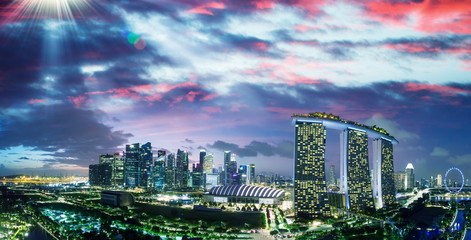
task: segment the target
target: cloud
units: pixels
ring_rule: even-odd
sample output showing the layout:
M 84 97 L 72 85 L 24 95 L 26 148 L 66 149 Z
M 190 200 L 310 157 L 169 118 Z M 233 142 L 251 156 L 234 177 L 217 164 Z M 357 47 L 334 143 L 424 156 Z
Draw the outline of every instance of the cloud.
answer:
M 184 142 L 189 143 L 194 143 L 194 141 L 190 139 L 186 138 L 184 141 Z
M 382 114 L 374 114 L 373 116 L 365 121 L 365 124 L 371 126 L 375 125 L 384 129 L 393 136 L 399 141 L 404 141 L 416 139 L 419 139 L 420 137 L 419 135 L 413 132 L 409 132 L 400 128 L 400 126 L 398 123 L 388 119 L 384 118 Z
M 445 149 L 440 147 L 434 147 L 433 151 L 430 154 L 430 156 L 441 157 L 446 157 L 450 155 L 448 150 Z
M 110 127 L 100 122 L 100 113 L 89 110 L 78 109 L 69 104 L 64 104 L 60 105 L 36 107 L 28 113 L 19 117 L 13 116 L 9 116 L 8 123 L 2 126 L 0 142 L 1 149 L 5 149 L 18 146 L 31 147 L 37 150 L 49 152 L 54 161 L 70 164 L 72 162 L 77 165 L 86 166 L 91 163 L 91 159 L 96 159 L 99 154 L 115 151 L 117 147 L 125 143 L 133 135 L 129 133 L 125 133 L 121 131 L 115 131 Z
M 279 155 L 280 157 L 284 157 L 289 158 L 293 157 L 293 142 L 285 140 L 275 145 L 267 143 L 268 142 L 253 141 L 249 144 L 243 147 L 239 147 L 239 145 L 218 140 L 212 144 L 208 144 L 207 147 L 224 151 L 230 151 L 241 157 L 254 157 L 260 154 L 264 156 L 270 156 Z
M 463 155 L 451 157 L 447 160 L 452 164 L 458 166 L 469 166 L 471 163 L 471 154 L 466 154 L 464 155 Z
M 25 157 L 21 157 L 18 159 L 23 160 L 29 160 L 31 158 Z

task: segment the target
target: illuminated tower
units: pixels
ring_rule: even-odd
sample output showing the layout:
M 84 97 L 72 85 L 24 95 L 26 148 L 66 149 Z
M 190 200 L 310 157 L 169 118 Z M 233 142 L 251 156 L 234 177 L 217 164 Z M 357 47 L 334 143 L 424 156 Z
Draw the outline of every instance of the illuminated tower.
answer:
M 206 151 L 205 153 L 204 160 L 203 159 L 204 164 L 205 165 L 201 166 L 203 174 L 212 174 L 213 172 L 213 165 L 214 157 L 212 153 L 210 153 L 206 155 Z
M 248 175 L 247 173 L 248 182 L 249 184 L 253 184 L 255 181 L 255 164 L 250 164 L 249 168 L 248 169 Z
M 377 198 L 377 208 L 380 208 L 394 204 L 396 191 L 395 186 L 394 176 L 393 155 L 393 144 L 389 141 L 382 138 L 378 138 L 373 141 L 373 155 L 374 159 L 373 166 L 374 170 L 373 179 L 373 196 Z
M 151 144 L 150 142 L 146 142 L 148 143 L 142 145 L 140 149 L 140 157 L 139 161 L 140 167 L 139 171 L 140 173 L 139 184 L 137 184 L 141 187 L 147 188 L 151 186 L 150 185 L 152 180 L 152 174 L 151 170 L 153 166 L 153 156 Z
M 111 184 L 113 186 L 122 186 L 124 182 L 124 155 L 121 151 L 121 153 L 115 153 L 112 155 L 108 154 L 100 155 L 99 158 L 99 163 L 102 164 L 108 164 L 112 167 Z
M 167 157 L 167 162 L 165 170 L 165 188 L 168 190 L 174 189 L 175 187 L 175 155 L 174 153 L 170 153 Z
M 166 171 L 165 167 L 166 157 L 166 152 L 162 150 L 160 150 L 159 149 L 157 158 L 155 159 L 153 169 L 152 168 L 153 174 L 153 187 L 157 190 L 161 191 L 164 190 L 165 186 L 165 177 Z
M 320 123 L 304 122 L 296 121 L 295 130 L 295 150 L 294 173 L 294 209 L 296 217 L 305 217 L 309 218 L 330 215 L 330 211 L 328 202 L 325 173 L 325 152 L 326 130 Z
M 205 149 L 201 149 L 200 152 L 199 164 L 198 168 L 200 169 L 196 169 L 199 171 L 197 172 L 203 172 L 203 168 L 206 154 L 206 150 Z M 211 164 L 212 166 L 212 163 Z
M 341 191 L 345 192 L 346 202 L 346 207 L 356 212 L 374 208 L 373 198 L 368 159 L 368 137 L 366 132 L 348 128 L 341 133 Z
M 436 180 L 437 184 L 437 187 L 440 187 L 438 188 L 442 187 L 443 183 L 442 175 L 440 174 L 438 174 L 437 177 L 437 182 Z
M 126 157 L 124 169 L 125 173 L 125 186 L 128 187 L 133 188 L 137 186 L 139 186 L 138 183 L 139 175 L 139 171 L 140 145 L 139 143 L 134 143 L 136 144 L 126 145 Z
M 178 149 L 176 158 L 175 179 L 175 187 L 178 189 L 183 189 L 188 187 L 189 181 L 189 168 L 188 153 L 189 152 Z
M 406 167 L 405 174 L 406 175 L 405 182 L 405 189 L 408 190 L 414 188 L 415 181 L 414 176 L 414 168 L 412 164 L 410 163 L 408 163 Z
M 231 173 L 229 172 L 231 156 L 231 151 L 224 151 L 224 170 L 223 168 L 224 173 L 224 177 L 223 181 L 224 185 L 230 185 L 231 183 Z

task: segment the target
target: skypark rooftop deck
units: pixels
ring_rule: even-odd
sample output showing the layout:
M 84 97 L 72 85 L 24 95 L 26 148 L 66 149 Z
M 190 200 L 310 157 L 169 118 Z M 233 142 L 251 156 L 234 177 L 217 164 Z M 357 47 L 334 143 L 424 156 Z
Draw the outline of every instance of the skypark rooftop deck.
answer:
M 309 122 L 320 123 L 328 129 L 344 130 L 348 128 L 357 130 L 362 131 L 367 133 L 368 137 L 376 139 L 381 138 L 388 140 L 394 144 L 396 144 L 399 142 L 385 130 L 381 128 L 374 126 L 369 126 L 359 123 L 342 119 L 339 117 L 332 114 L 321 113 L 315 112 L 317 113 L 299 114 L 294 114 L 291 116 L 294 125 L 296 121 L 301 122 Z

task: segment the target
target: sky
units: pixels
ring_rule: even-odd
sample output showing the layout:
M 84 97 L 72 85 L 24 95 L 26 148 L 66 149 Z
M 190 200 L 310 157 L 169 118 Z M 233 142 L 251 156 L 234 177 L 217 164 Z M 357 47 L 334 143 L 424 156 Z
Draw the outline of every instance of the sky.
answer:
M 468 0 L 342 0 L 338 1 L 312 0 L 0 0 L 0 176 L 13 174 L 64 175 L 88 175 L 88 165 L 98 163 L 98 155 L 124 150 L 126 144 L 151 142 L 155 152 L 161 148 L 173 153 L 182 148 L 190 152 L 190 162 L 198 162 L 200 148 L 214 153 L 216 167 L 222 163 L 224 149 L 235 153 L 239 164 L 255 163 L 257 172 L 271 172 L 292 177 L 294 128 L 290 121 L 292 113 L 327 112 L 352 121 L 383 127 L 400 142 L 394 146 L 394 166 L 396 171 L 404 170 L 408 162 L 412 163 L 418 178 L 442 175 L 452 166 L 461 169 L 467 179 L 471 177 L 471 8 Z M 335 165 L 339 170 L 339 132 L 330 129 L 327 133 L 326 165 Z

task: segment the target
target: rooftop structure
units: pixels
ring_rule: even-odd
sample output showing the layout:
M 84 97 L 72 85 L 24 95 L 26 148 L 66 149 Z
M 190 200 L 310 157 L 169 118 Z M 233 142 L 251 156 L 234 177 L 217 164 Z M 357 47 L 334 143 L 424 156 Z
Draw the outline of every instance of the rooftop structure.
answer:
M 233 202 L 269 204 L 278 204 L 285 195 L 285 191 L 276 189 L 263 187 L 242 185 L 229 185 L 225 186 L 218 186 L 211 188 L 208 194 L 205 194 L 205 201 L 227 203 Z
M 396 144 L 399 142 L 385 130 L 382 128 L 375 126 L 369 126 L 359 123 L 347 120 L 342 119 L 338 116 L 331 114 L 322 113 L 316 112 L 317 113 L 299 114 L 292 114 L 293 123 L 306 121 L 307 122 L 316 122 L 321 124 L 328 129 L 344 130 L 348 128 L 352 129 L 356 129 L 367 133 L 368 137 L 376 139 L 379 138 L 383 138 L 390 141 L 394 144 Z

